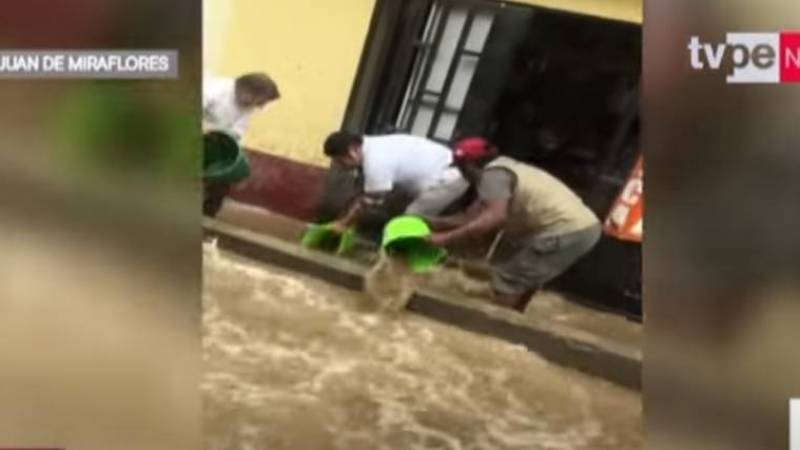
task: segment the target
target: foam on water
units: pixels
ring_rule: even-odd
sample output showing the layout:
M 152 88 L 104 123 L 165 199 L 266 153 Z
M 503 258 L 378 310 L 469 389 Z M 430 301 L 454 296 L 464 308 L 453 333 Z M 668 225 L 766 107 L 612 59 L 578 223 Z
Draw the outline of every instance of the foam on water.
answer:
M 205 418 L 209 450 L 258 449 L 472 449 L 625 450 L 642 448 L 640 399 L 636 394 L 589 377 L 553 366 L 523 348 L 421 318 L 411 314 L 388 315 L 377 312 L 369 298 L 312 279 L 222 254 L 213 245 L 205 244 L 204 329 L 203 347 L 207 371 L 202 385 L 206 401 Z
M 388 256 L 386 252 L 381 251 L 378 260 L 367 273 L 365 277 L 365 292 L 382 311 L 392 313 L 399 312 L 405 308 L 413 295 L 416 288 L 416 280 L 408 266 L 399 261 Z

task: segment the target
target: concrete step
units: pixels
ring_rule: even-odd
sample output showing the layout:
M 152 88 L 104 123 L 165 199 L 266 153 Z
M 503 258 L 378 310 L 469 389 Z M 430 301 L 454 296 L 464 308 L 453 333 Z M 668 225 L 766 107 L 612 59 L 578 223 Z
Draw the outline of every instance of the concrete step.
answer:
M 633 389 L 641 389 L 641 325 L 611 314 L 602 313 L 563 301 L 538 301 L 534 297 L 533 306 L 525 315 L 491 305 L 482 301 L 431 287 L 423 287 L 411 300 L 408 309 L 416 313 L 472 331 L 489 335 L 522 345 L 555 363 L 603 378 L 616 384 Z M 221 215 L 220 220 L 208 219 L 204 221 L 205 236 L 217 238 L 217 245 L 250 258 L 317 277 L 333 284 L 358 291 L 362 291 L 364 275 L 368 269 L 368 256 L 353 260 L 303 248 L 296 243 L 304 224 L 287 218 L 271 217 L 268 212 L 250 211 L 245 214 L 240 211 L 235 214 Z M 235 218 L 241 223 L 233 224 L 227 221 Z

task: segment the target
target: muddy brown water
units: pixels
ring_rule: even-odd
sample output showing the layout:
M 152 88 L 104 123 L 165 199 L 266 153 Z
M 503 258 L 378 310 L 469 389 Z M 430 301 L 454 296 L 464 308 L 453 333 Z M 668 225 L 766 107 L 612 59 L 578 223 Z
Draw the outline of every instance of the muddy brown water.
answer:
M 378 313 L 368 297 L 298 274 L 246 260 L 219 250 L 212 244 L 204 244 L 204 327 L 203 346 L 206 369 L 202 385 L 205 403 L 204 423 L 208 450 L 279 450 L 286 449 L 399 450 L 430 449 L 631 450 L 643 448 L 641 398 L 639 394 L 549 363 L 524 348 L 407 313 L 392 314 Z

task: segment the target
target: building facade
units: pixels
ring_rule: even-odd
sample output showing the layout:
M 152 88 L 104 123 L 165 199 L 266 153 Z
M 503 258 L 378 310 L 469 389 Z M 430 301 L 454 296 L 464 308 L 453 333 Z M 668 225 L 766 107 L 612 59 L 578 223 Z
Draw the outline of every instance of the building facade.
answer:
M 365 133 L 409 132 L 447 143 L 468 135 L 484 135 L 497 143 L 504 154 L 544 167 L 570 185 L 607 224 L 605 237 L 596 251 L 564 279 L 570 285 L 608 288 L 611 303 L 640 308 L 640 240 L 613 227 L 621 215 L 630 177 L 639 170 L 638 119 L 642 0 L 533 0 L 514 2 L 487 0 L 360 0 L 268 2 L 256 0 L 205 0 L 205 70 L 214 74 L 231 76 L 251 70 L 265 70 L 277 80 L 283 97 L 266 113 L 256 118 L 244 140 L 254 163 L 253 177 L 235 190 L 233 198 L 305 220 L 315 220 L 323 213 L 337 210 L 352 195 L 353 180 L 328 168 L 320 145 L 329 132 L 342 128 Z

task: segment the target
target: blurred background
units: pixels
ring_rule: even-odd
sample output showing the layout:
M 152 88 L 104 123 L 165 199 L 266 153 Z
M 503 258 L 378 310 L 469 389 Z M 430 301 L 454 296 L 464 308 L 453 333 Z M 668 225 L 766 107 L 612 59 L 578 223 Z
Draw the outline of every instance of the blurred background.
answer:
M 692 71 L 687 46 L 693 34 L 705 42 L 724 43 L 727 31 L 778 32 L 796 28 L 800 5 L 790 0 L 772 0 L 755 3 L 743 0 L 675 1 L 647 1 L 645 6 L 644 67 L 644 137 L 648 192 L 644 272 L 646 340 L 645 355 L 645 406 L 649 444 L 651 449 L 788 449 L 788 397 L 800 395 L 800 365 L 795 344 L 800 341 L 800 284 L 798 259 L 800 216 L 797 194 L 800 190 L 800 154 L 796 151 L 800 133 L 795 122 L 800 112 L 800 93 L 794 85 L 726 85 L 724 71 Z
M 0 255 L 0 408 L 0 446 L 51 446 L 80 449 L 199 449 L 199 396 L 200 239 L 199 188 L 200 145 L 201 3 L 196 1 L 34 0 L 4 3 L 0 17 L 0 47 L 24 49 L 179 49 L 180 55 L 179 80 L 118 81 L 60 80 L 4 80 L 0 85 L 0 127 L 3 138 L 0 147 L 0 239 L 3 251 Z
M 88 449 L 200 449 L 199 409 L 200 193 L 194 178 L 199 171 L 201 50 L 201 1 L 29 0 L 2 6 L 0 46 L 12 48 L 178 48 L 181 54 L 179 81 L 106 81 L 4 80 L 0 85 L 2 143 L 0 147 L 0 243 L 0 433 L 0 445 L 47 446 Z M 727 31 L 780 31 L 796 27 L 800 6 L 789 0 L 652 1 L 645 2 L 643 105 L 648 192 L 644 314 L 647 328 L 645 379 L 648 449 L 787 449 L 788 396 L 800 396 L 800 367 L 795 346 L 800 339 L 800 286 L 797 254 L 800 219 L 796 114 L 800 111 L 800 92 L 792 85 L 729 86 L 721 73 L 698 73 L 690 70 L 687 46 L 690 35 L 721 43 Z M 336 11 L 348 12 L 316 24 L 301 20 L 306 9 L 326 7 L 318 2 L 292 2 L 298 20 L 264 26 L 265 33 L 307 26 L 318 31 L 303 37 L 327 47 L 325 28 L 345 24 L 362 38 L 359 45 L 342 47 L 344 54 L 314 66 L 293 65 L 288 59 L 270 66 L 287 97 L 298 99 L 259 120 L 247 142 L 256 147 L 298 152 L 317 164 L 319 137 L 342 122 L 372 11 L 369 1 L 350 1 Z M 204 25 L 235 40 L 230 52 L 209 49 L 210 68 L 227 75 L 243 70 L 249 46 L 221 21 Z M 313 105 L 313 132 L 270 126 Z M 288 54 L 293 43 L 263 35 L 264 54 Z M 594 12 L 621 21 L 633 20 L 624 7 Z M 256 1 L 240 10 L 259 26 Z M 343 65 L 351 68 L 334 77 L 329 69 Z

